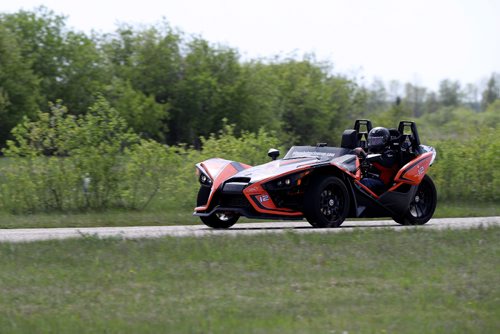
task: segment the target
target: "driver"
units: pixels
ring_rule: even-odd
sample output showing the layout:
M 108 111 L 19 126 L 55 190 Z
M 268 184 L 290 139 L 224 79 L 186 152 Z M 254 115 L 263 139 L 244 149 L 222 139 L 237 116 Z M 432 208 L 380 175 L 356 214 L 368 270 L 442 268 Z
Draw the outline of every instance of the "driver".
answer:
M 381 155 L 371 161 L 372 163 L 363 177 L 362 175 L 361 183 L 376 193 L 380 193 L 384 191 L 391 182 L 394 176 L 397 171 L 396 156 L 393 150 L 389 148 L 390 133 L 388 129 L 383 127 L 376 127 L 369 131 L 367 142 L 368 153 Z M 366 159 L 367 154 L 360 146 L 354 150 L 360 159 Z

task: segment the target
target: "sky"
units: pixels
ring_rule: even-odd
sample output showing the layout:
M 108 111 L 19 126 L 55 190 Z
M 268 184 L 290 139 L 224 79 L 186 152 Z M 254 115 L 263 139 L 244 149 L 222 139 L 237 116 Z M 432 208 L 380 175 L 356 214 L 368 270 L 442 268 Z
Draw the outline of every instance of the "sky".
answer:
M 493 72 L 500 73 L 500 0 L 287 0 L 148 0 L 134 1 L 112 0 L 88 0 L 82 1 L 60 0 L 1 0 L 0 12 L 11 13 L 22 9 L 31 10 L 42 4 L 58 14 L 68 15 L 67 24 L 70 28 L 88 33 L 92 31 L 113 32 L 119 23 L 152 25 L 166 19 L 170 25 L 189 35 L 198 35 L 212 43 L 225 45 L 237 49 L 244 60 L 259 58 L 272 58 L 277 55 L 301 57 L 305 54 L 314 54 L 317 60 L 331 62 L 334 72 L 356 78 L 360 82 L 369 85 L 375 77 L 387 82 L 391 80 L 407 82 L 437 90 L 440 81 L 444 79 L 458 80 L 463 84 L 472 83 L 482 86 Z

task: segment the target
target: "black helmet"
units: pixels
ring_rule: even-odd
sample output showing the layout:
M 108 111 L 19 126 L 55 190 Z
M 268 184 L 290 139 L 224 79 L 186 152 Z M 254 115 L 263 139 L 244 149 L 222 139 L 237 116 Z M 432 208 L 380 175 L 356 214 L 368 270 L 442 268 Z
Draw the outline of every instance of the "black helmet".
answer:
M 373 152 L 380 152 L 384 149 L 388 142 L 390 138 L 390 133 L 387 128 L 381 127 L 376 127 L 371 130 L 370 131 L 368 135 L 368 149 Z

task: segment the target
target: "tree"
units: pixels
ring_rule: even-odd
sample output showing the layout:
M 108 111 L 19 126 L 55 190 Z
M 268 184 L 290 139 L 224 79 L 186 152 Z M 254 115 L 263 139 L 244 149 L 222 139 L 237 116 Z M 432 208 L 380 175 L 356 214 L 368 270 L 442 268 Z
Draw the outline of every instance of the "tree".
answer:
M 41 106 L 46 107 L 48 101 L 54 101 L 58 98 L 53 94 L 59 90 L 55 88 L 60 77 L 60 68 L 63 63 L 63 47 L 64 41 L 63 32 L 65 25 L 65 17 L 58 15 L 44 7 L 40 7 L 31 12 L 22 10 L 16 13 L 10 14 L 1 14 L 0 19 L 7 29 L 15 36 L 20 48 L 23 59 L 30 64 L 32 71 L 41 78 L 40 87 L 42 96 L 46 97 Z
M 427 95 L 424 105 L 424 108 L 423 115 L 435 113 L 439 108 L 439 103 L 437 95 L 435 92 L 429 92 Z
M 313 144 L 322 141 L 334 144 L 339 141 L 341 132 L 348 121 L 348 116 L 353 106 L 353 88 L 348 80 L 340 77 L 331 76 L 328 72 L 329 68 L 321 64 L 315 63 L 313 59 L 306 59 L 301 61 L 291 60 L 285 62 L 271 65 L 279 77 L 280 108 L 277 112 L 282 123 L 283 132 L 287 134 L 291 143 L 304 143 Z
M 243 93 L 242 99 L 246 100 L 245 104 L 240 106 L 241 111 L 238 122 L 239 126 L 250 131 L 255 131 L 262 127 L 272 131 L 279 132 L 282 126 L 281 117 L 282 117 L 280 81 L 280 77 L 274 67 L 259 61 L 253 61 L 242 64 L 241 78 Z
M 39 7 L 34 12 L 22 11 L 12 14 L 0 14 L 0 20 L 11 33 L 15 36 L 20 48 L 21 55 L 24 61 L 30 64 L 33 73 L 40 78 L 40 93 L 43 98 L 39 100 L 39 107 L 45 111 L 48 107 L 48 102 L 62 99 L 72 113 L 84 113 L 93 102 L 97 91 L 101 90 L 108 77 L 102 66 L 103 62 L 97 49 L 96 42 L 82 33 L 77 33 L 70 31 L 66 28 L 66 18 L 56 14 L 44 7 Z
M 110 103 L 127 122 L 128 125 L 137 133 L 149 138 L 153 138 L 164 141 L 164 134 L 167 133 L 166 122 L 168 115 L 169 104 L 159 104 L 155 102 L 154 96 L 147 96 L 141 92 L 134 89 L 130 82 L 115 78 L 106 90 L 106 94 L 107 99 Z
M 168 23 L 164 22 L 159 25 L 139 30 L 127 25 L 120 26 L 115 34 L 103 36 L 103 50 L 111 66 L 112 76 L 130 82 L 133 88 L 149 96 L 153 96 L 157 103 L 169 103 L 174 95 L 174 87 L 180 77 L 181 56 L 180 52 L 181 42 L 180 35 L 173 30 Z
M 486 110 L 488 106 L 494 102 L 496 100 L 500 98 L 500 83 L 495 73 L 493 73 L 488 81 L 486 89 L 483 91 L 482 96 L 481 106 L 483 110 Z
M 230 123 L 240 120 L 241 109 L 245 106 L 244 98 L 246 94 L 241 76 L 241 68 L 237 52 L 230 48 L 221 47 L 217 48 L 213 47 L 205 40 L 197 38 L 187 44 L 187 53 L 182 62 L 181 78 L 175 86 L 175 95 L 172 102 L 172 117 L 169 123 L 171 142 L 181 142 L 190 143 L 199 146 L 199 135 L 206 136 L 219 130 L 222 125 L 222 119 L 227 118 Z
M 403 93 L 403 87 L 401 83 L 399 81 L 395 80 L 391 80 L 389 83 L 389 90 L 388 95 L 391 102 L 391 103 L 395 103 L 398 98 L 400 99 L 402 97 Z
M 486 127 L 490 127 L 498 130 L 498 126 L 500 125 L 500 99 L 496 99 L 493 103 L 489 104 L 485 112 L 481 114 L 482 118 L 483 126 Z
M 375 124 L 389 128 L 396 128 L 401 120 L 410 120 L 412 111 L 404 101 L 399 103 L 394 103 L 389 110 L 379 114 L 373 119 Z
M 466 105 L 477 112 L 479 112 L 481 108 L 480 101 L 479 103 L 478 96 L 478 89 L 476 85 L 471 83 L 469 83 L 465 86 L 463 94 Z
M 40 97 L 39 92 L 39 80 L 32 71 L 30 67 L 30 62 L 22 58 L 21 49 L 12 33 L 0 23 L 0 147 L 4 144 L 9 135 L 11 129 L 21 121 L 24 116 L 29 116 L 34 115 L 37 110 L 37 102 Z
M 49 94 L 47 92 L 47 97 L 52 101 L 59 99 L 63 100 L 70 111 L 75 114 L 82 114 L 86 113 L 88 109 L 96 100 L 99 92 L 102 92 L 111 79 L 109 73 L 106 69 L 104 60 L 102 55 L 98 49 L 96 41 L 82 33 L 76 33 L 70 31 L 64 35 L 64 43 L 62 48 L 60 57 L 62 62 L 58 69 L 57 75 L 52 86 L 54 91 Z
M 405 101 L 407 106 L 411 111 L 411 115 L 414 117 L 419 117 L 423 114 L 424 106 L 426 95 L 426 87 L 419 87 L 408 82 L 405 86 Z
M 439 93 L 439 99 L 442 106 L 459 106 L 462 101 L 462 94 L 460 88 L 460 83 L 457 81 L 451 81 L 447 79 L 440 82 Z
M 369 88 L 367 97 L 366 110 L 368 115 L 378 112 L 382 111 L 388 107 L 387 99 L 388 99 L 387 91 L 383 82 L 381 79 L 375 78 Z
M 182 78 L 181 68 L 182 58 L 180 51 L 181 47 L 181 37 L 165 22 L 146 29 L 138 30 L 126 25 L 121 26 L 115 34 L 103 36 L 102 48 L 110 65 L 110 76 L 114 78 L 114 84 L 119 83 L 115 90 L 122 91 L 117 94 L 123 97 L 134 95 L 135 107 L 140 99 L 142 104 L 135 116 L 129 111 L 126 117 L 134 129 L 152 134 L 156 139 L 165 138 L 169 129 L 168 123 L 169 113 L 172 109 L 177 92 L 176 87 Z M 114 104 L 121 112 L 125 109 L 133 110 L 122 103 L 121 107 Z M 140 124 L 140 115 L 146 116 L 147 120 Z M 145 107 L 151 107 L 150 111 L 146 113 Z M 124 95 L 124 88 L 128 93 Z M 116 95 L 113 99 L 116 104 Z M 155 126 L 155 121 L 159 123 Z

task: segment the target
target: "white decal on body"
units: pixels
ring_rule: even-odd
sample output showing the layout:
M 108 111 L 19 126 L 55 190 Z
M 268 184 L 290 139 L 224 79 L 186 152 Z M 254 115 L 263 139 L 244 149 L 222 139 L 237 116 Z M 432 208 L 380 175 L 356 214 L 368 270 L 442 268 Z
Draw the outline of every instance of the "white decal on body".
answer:
M 260 195 L 262 196 L 258 196 L 259 202 L 265 202 L 269 200 L 269 196 L 267 195 Z
M 333 153 L 325 152 L 307 151 L 301 151 L 297 152 L 293 152 L 292 154 L 292 158 L 298 157 L 309 156 L 309 155 L 313 157 L 322 156 L 334 157 L 337 154 Z

